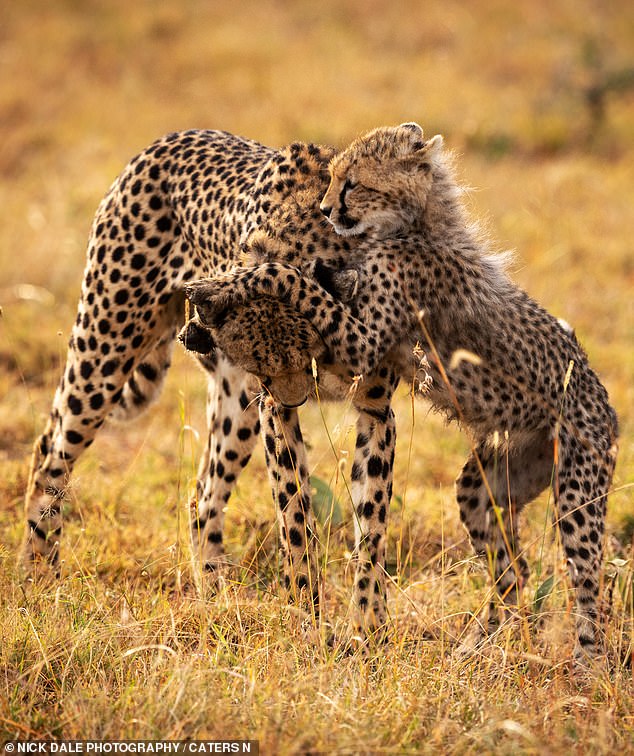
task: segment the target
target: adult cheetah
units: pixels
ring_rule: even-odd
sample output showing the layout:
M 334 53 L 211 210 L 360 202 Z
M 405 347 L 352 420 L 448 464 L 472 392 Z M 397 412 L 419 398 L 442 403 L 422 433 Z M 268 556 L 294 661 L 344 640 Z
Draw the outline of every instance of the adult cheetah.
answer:
M 421 127 L 412 123 L 372 130 L 333 157 L 330 166 L 331 181 L 320 207 L 340 236 L 360 239 L 353 258 L 347 262 L 358 270 L 357 298 L 344 305 L 294 266 L 274 261 L 187 286 L 188 295 L 203 313 L 213 314 L 230 303 L 245 303 L 255 296 L 274 296 L 310 320 L 326 341 L 332 360 L 363 376 L 373 376 L 379 365 L 411 351 L 419 339 L 429 356 L 432 384 L 428 396 L 433 405 L 461 423 L 472 439 L 472 450 L 455 484 L 460 513 L 476 553 L 493 557 L 496 588 L 507 607 L 517 606 L 517 592 L 528 568 L 519 550 L 517 513 L 551 483 L 556 500 L 556 517 L 576 594 L 577 657 L 597 653 L 597 610 L 606 502 L 616 458 L 617 420 L 605 391 L 573 333 L 545 311 L 507 277 L 501 257 L 493 255 L 473 224 L 467 220 L 451 165 L 439 135 L 425 142 Z M 381 566 L 382 555 L 372 544 L 384 542 L 385 518 L 369 499 L 367 503 L 368 560 Z M 271 260 L 284 257 L 274 231 L 267 241 L 258 233 L 257 244 L 269 244 Z M 382 598 L 378 621 L 385 617 L 384 590 L 377 573 L 375 583 Z M 354 466 L 353 481 L 368 474 Z M 496 625 L 496 612 L 490 611 L 490 630 Z
M 89 239 L 86 265 L 77 316 L 71 333 L 65 370 L 57 389 L 47 427 L 35 444 L 26 504 L 27 523 L 24 555 L 26 562 L 58 562 L 62 502 L 76 459 L 91 444 L 108 415 L 121 419 L 134 417 L 158 396 L 184 312 L 183 285 L 195 278 L 219 273 L 235 264 L 241 234 L 257 225 L 282 198 L 301 187 L 307 179 L 325 184 L 324 167 L 333 150 L 312 145 L 294 144 L 281 151 L 220 131 L 190 131 L 166 135 L 136 156 L 115 181 L 96 212 Z M 206 559 L 221 554 L 220 523 L 223 509 L 239 470 L 246 465 L 259 431 L 258 409 L 251 404 L 254 382 L 242 371 L 235 370 L 219 351 L 203 362 L 210 373 L 210 433 L 199 476 L 198 508 Z M 335 239 L 332 248 L 333 259 L 346 251 Z
M 221 131 L 187 131 L 162 137 L 134 158 L 115 181 L 99 207 L 92 226 L 77 317 L 71 333 L 65 367 L 44 433 L 35 442 L 26 499 L 26 529 L 22 558 L 27 570 L 59 572 L 62 508 L 73 467 L 109 416 L 125 419 L 135 416 L 158 395 L 171 355 L 174 338 L 184 319 L 184 285 L 199 277 L 217 275 L 238 264 L 239 241 L 270 217 L 292 217 L 298 205 L 311 208 L 286 229 L 295 236 L 293 254 L 284 254 L 281 260 L 309 259 L 318 264 L 322 285 L 353 256 L 357 240 L 343 240 L 329 227 L 317 205 L 328 184 L 327 166 L 334 149 L 296 142 L 279 151 Z M 264 391 L 259 402 L 252 401 L 262 390 L 257 380 L 231 362 L 200 333 L 189 332 L 190 345 L 201 349 L 200 362 L 209 373 L 207 443 L 198 469 L 197 491 L 191 506 L 194 547 L 205 570 L 212 572 L 224 561 L 222 530 L 224 509 L 240 471 L 247 465 L 258 436 L 262 434 L 285 554 L 285 580 L 295 597 L 318 603 L 317 559 L 310 559 L 315 534 L 306 457 L 295 408 L 282 406 Z M 393 422 L 388 400 L 398 380 L 394 368 L 381 365 L 375 378 L 359 388 L 352 401 L 359 412 L 359 447 L 370 464 L 375 459 L 371 451 L 380 442 L 383 455 L 390 459 L 394 438 L 385 439 L 382 427 Z M 245 328 L 258 328 L 265 355 L 282 348 L 271 325 L 265 300 L 241 314 Z M 278 320 L 284 313 L 287 330 L 302 324 L 301 349 L 314 349 L 315 358 L 323 353 L 323 341 L 308 324 L 275 303 Z M 297 366 L 312 379 L 310 358 Z M 333 377 L 333 392 L 341 387 Z M 375 436 L 378 419 L 381 438 Z

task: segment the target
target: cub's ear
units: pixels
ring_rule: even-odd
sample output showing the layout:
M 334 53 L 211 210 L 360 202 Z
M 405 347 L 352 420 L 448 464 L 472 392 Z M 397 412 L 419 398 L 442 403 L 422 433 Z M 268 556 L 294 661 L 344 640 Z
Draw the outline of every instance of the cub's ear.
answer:
M 429 157 L 434 157 L 439 154 L 443 147 L 444 141 L 443 137 L 439 134 L 437 134 L 425 142 L 423 146 L 419 152 L 419 155 L 426 155 Z
M 407 122 L 402 124 L 398 127 L 399 129 L 406 130 L 415 136 L 421 139 L 423 138 L 423 130 L 421 126 L 415 122 Z
M 203 326 L 197 320 L 193 319 L 183 327 L 178 335 L 178 339 L 187 350 L 203 354 L 208 354 L 214 351 L 216 346 L 214 341 L 208 329 Z
M 434 163 L 442 151 L 444 141 L 442 135 L 436 135 L 426 141 L 422 141 L 415 144 L 412 153 L 402 159 L 401 163 L 404 168 L 411 171 L 417 171 L 421 170 L 428 175 L 431 171 Z
M 399 145 L 397 154 L 400 153 L 400 157 L 405 160 L 414 155 L 417 155 L 419 150 L 425 145 L 423 130 L 421 126 L 414 122 L 410 122 L 402 124 L 395 129 Z

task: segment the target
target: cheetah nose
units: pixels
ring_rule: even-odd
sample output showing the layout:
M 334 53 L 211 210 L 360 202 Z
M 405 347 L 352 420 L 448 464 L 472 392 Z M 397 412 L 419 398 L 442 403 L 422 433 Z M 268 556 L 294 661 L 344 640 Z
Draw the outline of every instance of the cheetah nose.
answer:
M 332 211 L 332 207 L 325 205 L 320 205 L 320 209 L 322 213 L 326 218 L 330 217 Z

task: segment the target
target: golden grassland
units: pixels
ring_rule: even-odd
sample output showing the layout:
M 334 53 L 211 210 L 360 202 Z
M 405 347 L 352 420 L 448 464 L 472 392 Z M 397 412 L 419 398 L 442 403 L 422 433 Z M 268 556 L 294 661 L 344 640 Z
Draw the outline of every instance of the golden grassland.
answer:
M 634 224 L 632 51 L 634 47 L 632 4 L 534 0 L 531 4 L 359 0 L 207 2 L 25 1 L 3 5 L 0 29 L 0 305 L 0 521 L 4 535 L 0 549 L 0 738 L 258 738 L 263 753 L 489 753 L 634 753 L 633 683 L 631 662 L 634 429 L 634 258 L 630 231 Z M 227 512 L 227 545 L 236 567 L 216 595 L 196 592 L 187 541 L 188 499 L 204 432 L 204 377 L 179 350 L 161 400 L 143 419 L 129 426 L 108 425 L 77 467 L 66 509 L 63 578 L 55 585 L 22 586 L 15 567 L 31 443 L 42 428 L 61 369 L 81 278 L 85 240 L 97 202 L 128 158 L 161 133 L 184 128 L 222 128 L 274 145 L 302 138 L 342 145 L 366 128 L 415 119 L 457 151 L 473 214 L 485 218 L 500 248 L 517 250 L 513 276 L 551 311 L 574 325 L 621 418 L 621 449 L 608 516 L 603 617 L 608 661 L 584 676 L 570 674 L 572 605 L 546 495 L 528 509 L 523 537 L 533 573 L 525 594 L 526 622 L 471 659 L 459 659 L 454 645 L 487 598 L 486 571 L 475 563 L 457 515 L 451 484 L 469 447 L 463 436 L 402 391 L 396 403 L 399 437 L 389 537 L 391 643 L 368 658 L 339 654 L 280 597 L 274 517 L 261 451 L 241 477 Z M 344 527 L 323 532 L 324 616 L 332 622 L 346 621 L 352 527 L 344 480 L 349 470 L 352 412 L 342 404 L 302 410 L 314 473 L 338 495 L 344 512 Z

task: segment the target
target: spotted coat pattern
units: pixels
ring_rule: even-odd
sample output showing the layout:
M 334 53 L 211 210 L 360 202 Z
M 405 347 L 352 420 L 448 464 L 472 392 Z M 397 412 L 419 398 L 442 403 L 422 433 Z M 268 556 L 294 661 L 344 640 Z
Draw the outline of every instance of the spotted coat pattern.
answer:
M 439 136 L 426 141 L 417 123 L 373 130 L 331 159 L 331 181 L 320 207 L 340 236 L 360 240 L 348 264 L 358 269 L 357 296 L 353 302 L 339 302 L 315 280 L 282 259 L 274 229 L 269 241 L 276 260 L 241 270 L 229 276 L 189 286 L 190 294 L 201 308 L 248 301 L 252 296 L 274 295 L 310 320 L 326 341 L 331 361 L 370 378 L 386 360 L 402 375 L 412 368 L 401 363 L 420 340 L 429 357 L 433 382 L 428 396 L 434 406 L 462 424 L 472 438 L 472 450 L 455 485 L 460 513 L 476 552 L 492 560 L 497 591 L 508 609 L 517 606 L 519 588 L 528 571 L 519 546 L 517 513 L 551 483 L 556 501 L 556 517 L 577 598 L 577 656 L 593 655 L 597 648 L 597 609 L 607 493 L 611 484 L 617 449 L 617 420 L 604 389 L 572 331 L 557 321 L 506 276 L 502 257 L 493 255 L 465 214 L 450 163 Z
M 183 322 L 185 285 L 195 279 L 222 274 L 239 264 L 240 244 L 269 218 L 297 215 L 297 206 L 313 208 L 285 230 L 295 236 L 292 253 L 283 260 L 322 262 L 338 270 L 351 258 L 356 241 L 342 239 L 328 225 L 316 204 L 328 184 L 327 164 L 334 150 L 298 142 L 280 151 L 219 131 L 191 131 L 167 135 L 136 156 L 118 177 L 97 210 L 89 238 L 85 271 L 76 320 L 72 330 L 64 369 L 45 430 L 35 443 L 26 498 L 26 523 L 22 562 L 29 571 L 59 570 L 63 506 L 74 465 L 108 417 L 131 418 L 143 410 L 157 397 L 170 361 L 175 336 Z M 292 594 L 316 602 L 318 591 L 316 532 L 311 509 L 307 462 L 296 410 L 276 402 L 254 377 L 235 364 L 199 330 L 189 336 L 209 379 L 207 409 L 208 437 L 198 470 L 196 493 L 192 501 L 192 532 L 195 551 L 206 571 L 213 572 L 224 563 L 223 512 L 239 474 L 248 463 L 258 436 L 262 436 L 285 556 L 285 579 Z M 355 393 L 354 404 L 359 411 L 359 448 L 355 482 L 359 553 L 373 559 L 384 550 L 384 527 L 374 532 L 373 501 L 384 524 L 389 505 L 388 482 L 392 467 L 376 464 L 373 448 L 390 458 L 395 440 L 389 398 L 399 378 L 393 368 L 381 365 L 374 376 Z M 271 309 L 261 303 L 244 309 L 234 324 L 259 332 L 264 356 L 279 350 L 268 365 L 279 364 L 280 334 L 299 326 L 300 345 L 320 356 L 324 345 L 308 319 L 299 321 L 293 307 L 280 319 L 278 332 L 270 327 Z M 362 608 L 360 623 L 370 628 L 383 624 L 384 616 L 376 607 L 383 606 L 384 582 L 381 574 L 374 583 L 366 579 L 352 606 Z M 367 574 L 367 564 L 358 561 L 358 573 Z M 310 359 L 300 365 L 303 374 L 310 369 Z M 333 377 L 333 394 L 341 388 Z M 384 493 L 376 493 L 378 479 Z

